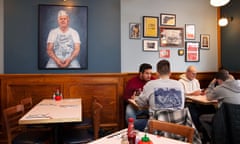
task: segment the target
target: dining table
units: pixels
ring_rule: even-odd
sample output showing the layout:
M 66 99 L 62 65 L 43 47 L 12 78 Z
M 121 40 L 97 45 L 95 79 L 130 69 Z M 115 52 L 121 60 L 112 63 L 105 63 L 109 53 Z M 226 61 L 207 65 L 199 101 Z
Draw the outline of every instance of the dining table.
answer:
M 63 99 L 59 100 L 51 99 L 44 99 L 37 104 L 28 112 L 22 117 L 19 120 L 19 124 L 22 125 L 29 125 L 38 124 L 42 125 L 44 124 L 53 126 L 54 130 L 54 144 L 58 144 L 59 127 L 60 125 L 65 123 L 80 122 L 82 121 L 82 101 L 79 97 L 75 99 Z
M 169 138 L 162 136 L 155 135 L 148 133 L 140 131 L 136 131 L 136 143 L 146 134 L 147 137 L 155 144 L 190 144 L 187 142 L 185 142 Z M 127 128 L 121 130 L 106 136 L 90 142 L 87 144 L 121 144 L 122 139 L 124 135 L 127 135 Z
M 211 101 L 207 99 L 207 96 L 205 95 L 200 95 L 196 96 L 186 96 L 186 100 L 189 102 L 191 102 L 204 105 L 212 105 L 217 106 L 218 105 L 218 101 L 216 100 L 211 100 Z

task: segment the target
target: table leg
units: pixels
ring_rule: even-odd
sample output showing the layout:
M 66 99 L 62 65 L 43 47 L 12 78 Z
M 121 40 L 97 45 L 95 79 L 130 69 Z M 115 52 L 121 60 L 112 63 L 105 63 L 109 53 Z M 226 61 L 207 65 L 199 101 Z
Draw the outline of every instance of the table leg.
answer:
M 55 124 L 53 127 L 53 143 L 55 144 L 59 144 L 59 137 L 60 133 L 59 135 L 60 131 L 59 132 L 60 129 L 58 124 Z

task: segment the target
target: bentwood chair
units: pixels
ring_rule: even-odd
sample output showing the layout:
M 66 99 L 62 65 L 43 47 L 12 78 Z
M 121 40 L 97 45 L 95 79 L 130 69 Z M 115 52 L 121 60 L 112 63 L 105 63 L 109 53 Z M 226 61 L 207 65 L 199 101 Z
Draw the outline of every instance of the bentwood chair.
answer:
M 158 120 L 149 120 L 149 131 L 150 133 L 154 133 L 155 130 L 162 131 L 175 134 L 182 136 L 187 138 L 187 142 L 191 143 L 193 142 L 194 128 L 187 126 L 182 125 L 174 123 L 167 122 Z
M 86 143 L 98 138 L 99 136 L 100 123 L 101 121 L 100 117 L 103 106 L 95 99 L 93 100 L 92 109 L 92 118 L 93 124 L 92 122 L 93 128 L 93 133 L 87 129 L 77 128 L 76 127 L 70 128 L 69 127 L 65 129 L 64 130 L 62 134 L 63 138 L 63 143 L 66 144 L 81 144 Z
M 24 106 L 20 104 L 18 105 L 12 106 L 3 110 L 3 114 L 4 120 L 5 125 L 7 134 L 8 144 L 48 144 L 49 142 L 49 133 L 46 131 L 28 131 L 23 127 L 22 127 L 18 124 L 18 120 L 24 115 Z

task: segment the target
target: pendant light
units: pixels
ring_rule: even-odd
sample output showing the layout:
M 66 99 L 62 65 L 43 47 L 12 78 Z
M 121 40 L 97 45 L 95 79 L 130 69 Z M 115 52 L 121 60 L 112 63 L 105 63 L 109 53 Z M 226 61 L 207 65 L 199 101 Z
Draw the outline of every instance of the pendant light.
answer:
M 230 2 L 230 0 L 210 0 L 210 4 L 215 7 L 218 7 L 223 6 Z
M 223 17 L 218 20 L 218 25 L 222 27 L 224 27 L 228 25 L 229 23 L 233 21 L 233 17 Z
M 219 26 L 223 27 L 228 25 L 228 19 L 225 17 L 224 17 L 220 19 L 219 20 L 218 22 Z

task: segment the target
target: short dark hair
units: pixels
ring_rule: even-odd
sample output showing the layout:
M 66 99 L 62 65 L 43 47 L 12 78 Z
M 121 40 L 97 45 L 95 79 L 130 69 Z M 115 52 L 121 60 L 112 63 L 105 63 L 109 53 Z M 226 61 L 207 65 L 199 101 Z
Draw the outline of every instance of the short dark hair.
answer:
M 159 74 L 163 74 L 163 75 L 171 73 L 170 72 L 170 65 L 169 61 L 165 60 L 160 60 L 157 64 L 157 71 Z
M 147 69 L 152 69 L 152 65 L 147 63 L 144 63 L 140 65 L 139 69 L 139 73 L 145 73 L 143 72 Z
M 226 70 L 225 69 L 221 69 L 220 71 L 216 73 L 215 78 L 218 79 L 225 81 L 226 80 L 229 78 L 229 72 Z

